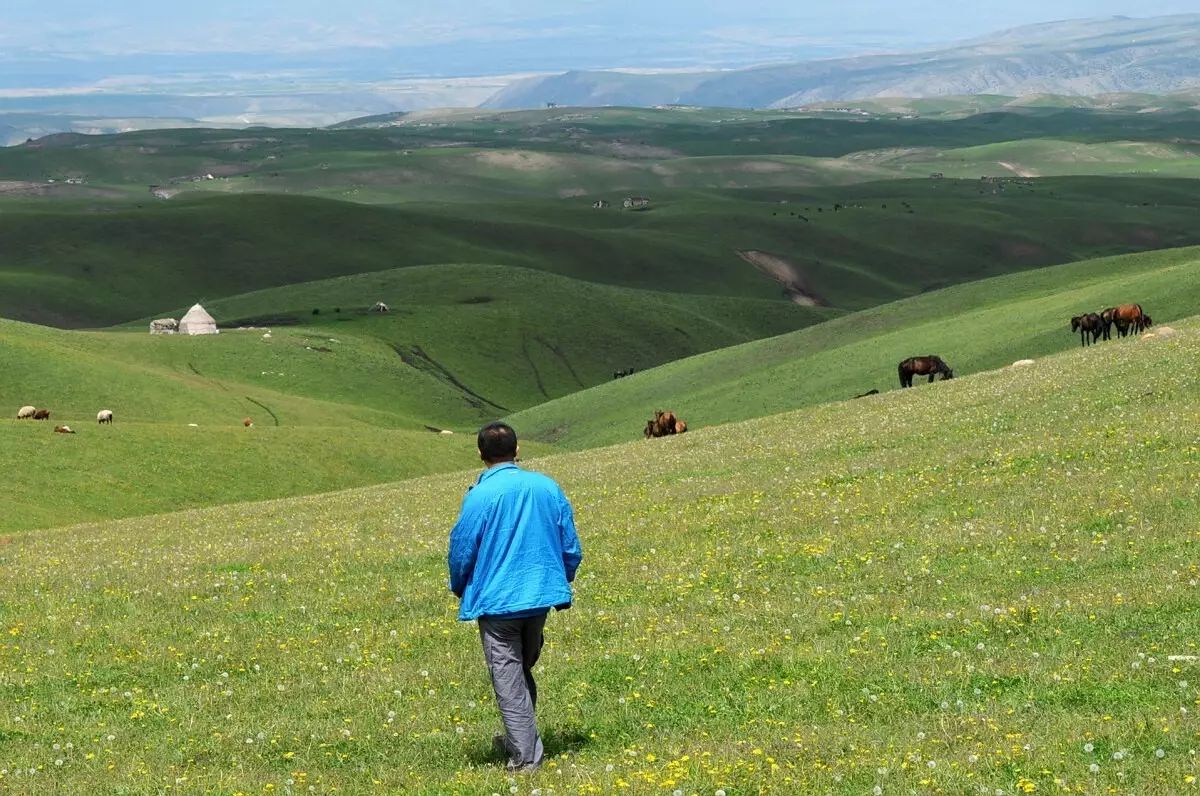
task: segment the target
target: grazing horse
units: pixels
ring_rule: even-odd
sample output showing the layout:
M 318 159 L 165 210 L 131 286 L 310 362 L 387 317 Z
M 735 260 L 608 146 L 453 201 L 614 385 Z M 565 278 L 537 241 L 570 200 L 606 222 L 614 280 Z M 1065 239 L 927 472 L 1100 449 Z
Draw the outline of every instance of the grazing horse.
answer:
M 936 375 L 940 373 L 943 381 L 953 378 L 953 371 L 940 357 L 933 355 L 924 356 L 908 358 L 899 363 L 898 368 L 899 376 L 902 388 L 907 388 L 912 386 L 913 379 L 915 375 L 927 376 L 930 383 L 934 381 Z
M 1113 321 L 1117 328 L 1120 337 L 1124 337 L 1132 331 L 1136 333 L 1144 330 L 1144 312 L 1139 304 L 1124 304 L 1113 309 Z
M 1116 307 L 1111 307 L 1103 310 L 1100 314 L 1103 326 L 1103 340 L 1111 340 L 1111 331 L 1115 321 Z
M 672 410 L 664 411 L 656 410 L 655 415 L 655 423 L 657 428 L 657 432 L 656 436 L 666 436 L 675 433 L 676 423 L 678 419 Z
M 1099 340 L 1104 331 L 1104 324 L 1101 314 L 1089 313 L 1081 316 L 1074 316 L 1071 320 L 1071 332 L 1079 331 L 1081 338 L 1081 346 L 1088 346 Z
M 649 438 L 657 438 L 686 432 L 687 426 L 683 420 L 677 417 L 673 411 L 655 410 L 655 417 L 647 422 L 644 431 L 644 437 Z

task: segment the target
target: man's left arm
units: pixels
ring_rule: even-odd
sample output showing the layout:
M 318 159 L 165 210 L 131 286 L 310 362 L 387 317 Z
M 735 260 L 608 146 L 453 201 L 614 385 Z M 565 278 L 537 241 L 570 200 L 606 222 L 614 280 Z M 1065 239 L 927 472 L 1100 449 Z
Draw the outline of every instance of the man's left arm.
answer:
M 563 562 L 568 582 L 573 582 L 578 568 L 582 560 L 582 553 L 581 544 L 575 526 L 573 508 L 566 497 L 563 495 L 559 497 L 561 505 L 560 509 L 559 526 L 560 537 L 563 554 Z

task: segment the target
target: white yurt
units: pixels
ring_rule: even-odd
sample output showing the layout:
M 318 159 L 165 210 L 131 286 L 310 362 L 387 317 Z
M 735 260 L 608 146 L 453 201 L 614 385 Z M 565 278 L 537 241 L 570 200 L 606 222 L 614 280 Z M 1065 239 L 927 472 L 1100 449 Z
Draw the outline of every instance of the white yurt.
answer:
M 195 304 L 179 322 L 178 333 L 185 335 L 206 335 L 219 333 L 215 320 L 200 304 Z

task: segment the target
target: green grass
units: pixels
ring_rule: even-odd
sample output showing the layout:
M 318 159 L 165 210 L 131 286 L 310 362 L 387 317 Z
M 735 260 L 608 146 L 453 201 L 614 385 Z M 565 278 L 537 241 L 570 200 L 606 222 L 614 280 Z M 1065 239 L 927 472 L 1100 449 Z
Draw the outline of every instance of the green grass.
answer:
M 800 306 L 777 300 L 709 296 L 639 290 L 589 283 L 533 270 L 498 266 L 445 265 L 407 268 L 279 288 L 215 302 L 208 308 L 222 318 L 260 323 L 262 314 L 279 321 L 301 322 L 338 340 L 345 334 L 385 343 L 392 361 L 380 364 L 381 375 L 402 367 L 416 367 L 437 376 L 460 400 L 475 407 L 474 421 L 519 407 L 526 407 L 612 379 L 613 372 L 629 368 L 644 369 L 682 357 L 807 326 L 841 314 L 835 310 Z M 364 312 L 379 299 L 393 310 L 385 315 Z M 347 393 L 359 392 L 360 385 L 348 386 Z M 318 394 L 328 386 L 319 383 L 313 391 Z M 462 386 L 445 383 L 451 377 Z M 432 407 L 433 397 L 421 399 Z
M 1168 657 L 1198 654 L 1196 428 L 1200 323 L 1190 320 L 1176 339 L 1116 344 L 1042 359 L 1026 370 L 982 374 L 860 402 L 832 404 L 672 438 L 537 460 L 533 465 L 560 479 L 574 502 L 585 549 L 575 608 L 551 618 L 540 674 L 539 716 L 551 758 L 541 773 L 512 782 L 519 793 L 831 793 L 1107 792 L 1184 793 L 1196 775 L 1196 665 Z M 0 789 L 15 793 L 373 793 L 509 793 L 510 779 L 487 753 L 497 718 L 475 631 L 456 624 L 443 570 L 446 533 L 472 472 L 339 494 L 12 535 L 0 543 Z
M 1008 186 L 997 194 L 973 180 L 901 180 L 832 188 L 759 187 L 752 189 L 655 193 L 651 211 L 591 210 L 590 199 L 504 201 L 375 207 L 308 197 L 254 195 L 190 199 L 140 206 L 126 202 L 90 206 L 26 201 L 0 214 L 0 316 L 66 327 L 106 326 L 261 289 L 339 276 L 450 262 L 485 263 L 530 268 L 592 282 L 675 293 L 780 299 L 780 287 L 738 257 L 739 250 L 764 251 L 787 259 L 827 304 L 842 309 L 860 309 L 950 284 L 1082 258 L 1200 242 L 1194 222 L 1198 202 L 1192 180 L 1083 177 L 1039 180 L 1034 186 Z
M 465 467 L 475 459 L 471 438 L 434 436 L 423 428 L 428 424 L 465 430 L 476 424 L 478 415 L 453 391 L 418 371 L 396 366 L 396 355 L 376 340 L 347 339 L 330 355 L 308 350 L 306 345 L 327 341 L 308 330 L 277 330 L 269 342 L 253 332 L 223 334 L 215 338 L 151 337 L 147 334 L 66 332 L 0 320 L 0 400 L 5 408 L 0 425 L 0 443 L 20 474 L 0 484 L 0 530 L 22 529 L 331 490 Z M 14 420 L 17 407 L 31 403 L 52 410 L 51 423 Z M 114 409 L 117 421 L 112 427 L 98 427 L 94 418 L 101 408 Z M 54 424 L 70 424 L 76 436 L 52 434 Z M 253 430 L 241 427 L 246 415 L 256 421 Z
M 167 309 L 297 283 L 416 265 L 486 263 L 537 269 L 592 282 L 686 294 L 780 298 L 779 287 L 738 258 L 739 250 L 763 251 L 787 259 L 829 305 L 852 311 L 978 278 L 1072 260 L 1198 243 L 1194 181 L 1200 115 L 1169 101 L 1170 112 L 1143 113 L 1148 98 L 1115 98 L 1113 108 L 1008 108 L 1005 97 L 973 100 L 993 110 L 953 119 L 964 107 L 961 98 L 918 104 L 937 118 L 848 117 L 844 114 L 710 109 L 579 109 L 509 113 L 453 112 L 390 116 L 335 130 L 168 130 L 105 136 L 64 135 L 0 151 L 6 190 L 0 201 L 0 316 L 66 327 L 100 327 L 165 313 Z M 978 181 L 979 176 L 1043 175 L 1036 183 L 995 187 Z M 651 211 L 631 214 L 616 208 L 631 193 L 651 196 Z M 151 184 L 173 193 L 168 202 L 150 196 Z M 614 203 L 609 211 L 592 210 L 595 198 Z M 934 170 L 963 180 L 930 181 Z M 86 178 L 86 185 L 66 185 L 66 177 Z
M 232 418 L 223 423 L 192 428 L 184 424 L 130 422 L 120 417 L 110 429 L 83 418 L 70 424 L 76 435 L 52 434 L 53 424 L 0 420 L 0 437 L 19 474 L 0 485 L 0 498 L 5 508 L 0 518 L 0 532 L 7 532 L 291 496 L 306 495 L 466 468 L 477 459 L 473 435 L 442 436 L 423 431 L 308 426 L 275 428 L 259 409 L 256 426 L 248 430 Z
M 468 466 L 475 458 L 469 433 L 487 420 L 611 379 L 614 370 L 645 367 L 810 324 L 837 313 L 774 301 L 655 293 L 585 283 L 544 273 L 496 266 L 430 266 L 361 275 L 250 294 L 210 305 L 219 317 L 261 324 L 257 316 L 269 313 L 269 336 L 262 329 L 228 330 L 215 337 L 151 336 L 140 323 L 134 330 L 77 333 L 0 320 L 0 407 L 0 445 L 22 463 L 22 477 L 0 484 L 0 531 L 344 488 Z M 52 424 L 12 421 L 26 403 L 52 410 Z M 96 428 L 95 415 L 102 407 L 115 411 L 114 428 Z M 367 314 L 365 308 L 383 298 L 394 310 L 384 316 Z M 55 423 L 67 423 L 79 433 L 66 438 L 50 433 Z M 450 442 L 426 429 L 464 431 Z M 249 433 L 240 424 L 247 415 L 257 424 Z M 35 484 L 54 484 L 49 494 Z
M 961 375 L 1004 366 L 1018 359 L 1042 356 L 1079 345 L 1079 336 L 1068 331 L 1071 316 L 1125 302 L 1138 301 L 1159 324 L 1192 314 L 1200 299 L 1200 249 L 1183 249 L 1076 263 L 966 284 L 849 315 L 809 329 L 698 356 L 549 402 L 512 416 L 511 421 L 530 437 L 577 449 L 637 438 L 655 408 L 673 408 L 694 428 L 750 418 L 812 404 L 844 400 L 872 389 L 898 389 L 897 363 L 908 356 L 939 354 Z

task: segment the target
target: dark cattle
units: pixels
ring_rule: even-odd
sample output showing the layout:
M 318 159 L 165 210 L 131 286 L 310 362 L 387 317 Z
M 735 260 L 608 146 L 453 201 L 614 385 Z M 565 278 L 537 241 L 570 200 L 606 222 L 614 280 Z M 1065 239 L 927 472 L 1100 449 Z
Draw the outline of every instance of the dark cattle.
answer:
M 46 409 L 39 409 L 34 412 L 33 419 L 39 421 L 48 420 L 50 417 L 50 411 Z
M 902 388 L 907 388 L 912 386 L 914 376 L 928 376 L 928 380 L 931 384 L 938 374 L 942 374 L 942 380 L 948 380 L 953 378 L 953 371 L 940 357 L 932 355 L 914 357 L 903 360 L 898 366 L 899 377 Z
M 1099 340 L 1103 333 L 1104 323 L 1100 314 L 1090 313 L 1080 316 L 1074 316 L 1071 320 L 1071 331 L 1079 331 L 1081 338 L 1081 346 L 1088 346 Z

